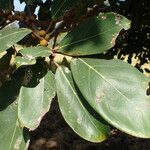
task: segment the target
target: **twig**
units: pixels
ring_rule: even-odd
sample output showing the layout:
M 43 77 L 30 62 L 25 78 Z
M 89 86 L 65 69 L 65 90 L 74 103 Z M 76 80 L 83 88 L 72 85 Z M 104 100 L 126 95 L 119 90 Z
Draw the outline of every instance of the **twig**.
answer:
M 46 33 L 48 33 L 52 27 L 54 24 L 55 26 L 55 21 L 50 21 L 48 28 L 46 29 Z

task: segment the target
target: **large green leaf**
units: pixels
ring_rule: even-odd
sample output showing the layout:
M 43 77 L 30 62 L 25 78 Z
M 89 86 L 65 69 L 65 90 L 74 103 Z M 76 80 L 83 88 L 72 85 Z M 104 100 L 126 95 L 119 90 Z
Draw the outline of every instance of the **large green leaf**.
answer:
M 124 17 L 120 15 L 113 13 L 103 13 L 105 14 L 100 14 L 99 17 L 95 17 L 88 20 L 82 23 L 73 30 L 67 34 L 65 38 L 60 42 L 60 47 L 59 51 L 70 55 L 85 55 L 98 54 L 103 52 L 114 46 L 115 39 L 117 36 L 120 30 L 124 28 L 124 29 L 128 29 L 130 26 L 130 21 Z
M 47 47 L 38 46 L 34 47 L 31 47 L 25 48 L 19 51 L 23 56 L 21 57 L 16 57 L 15 62 L 16 63 L 18 67 L 22 65 L 24 65 L 35 64 L 36 62 L 36 58 L 39 57 L 49 57 L 51 53 L 50 49 Z
M 0 88 L 0 132 L 1 130 L 0 139 L 0 149 L 4 150 L 13 149 L 17 149 L 22 150 L 27 148 L 26 143 L 28 139 L 27 134 L 28 132 L 26 128 L 23 128 L 25 125 L 30 127 L 31 126 L 37 125 L 40 120 L 42 116 L 47 111 L 48 111 L 51 100 L 55 93 L 55 89 L 54 76 L 51 72 L 48 72 L 44 78 L 42 78 L 45 74 L 46 72 L 42 66 L 41 62 L 38 62 L 34 65 L 33 65 L 21 67 L 15 71 L 13 75 L 11 76 L 11 80 L 5 82 Z M 18 98 L 18 94 L 19 96 L 24 93 L 24 99 L 21 97 Z M 38 117 L 37 114 L 39 114 L 39 121 L 32 117 Z M 27 87 L 27 86 L 31 88 L 28 88 L 22 87 L 22 89 L 21 86 L 22 84 Z M 33 95 L 28 96 L 26 95 L 30 93 Z M 42 96 L 40 95 L 43 90 L 43 94 Z M 40 80 L 41 78 L 40 83 L 39 82 L 39 78 Z M 21 93 L 20 92 L 20 87 L 21 88 Z M 28 89 L 31 90 L 32 91 L 28 91 Z M 34 121 L 36 122 L 31 122 Z M 26 124 L 23 123 L 25 122 Z
M 3 150 L 9 150 L 18 149 L 22 150 L 26 148 L 24 147 L 27 147 L 26 142 L 23 135 L 23 130 L 20 125 L 18 121 L 17 114 L 17 105 L 13 103 L 13 104 L 8 107 L 5 110 L 1 111 L 0 112 L 0 149 Z
M 130 65 L 124 62 L 117 60 L 106 60 L 84 59 L 75 59 L 71 65 L 71 69 L 73 73 L 73 77 L 81 92 L 90 105 L 106 120 L 111 124 L 117 128 L 129 134 L 140 137 L 146 138 L 150 138 L 150 97 L 146 95 L 146 91 L 148 87 L 148 83 L 149 79 L 147 78 L 141 73 L 136 69 Z
M 50 54 L 51 53 L 50 48 L 46 47 L 38 46 L 34 47 L 31 47 L 25 48 L 19 51 L 24 57 L 28 57 L 30 59 L 35 59 L 37 57 L 48 57 Z
M 105 124 L 101 122 L 91 115 L 85 107 L 83 103 L 84 99 L 78 94 L 80 93 L 76 91 L 73 81 L 71 73 L 68 68 L 58 68 L 57 72 L 56 73 L 56 82 L 57 90 L 58 100 L 60 107 L 60 109 L 64 118 L 74 131 L 83 138 L 89 141 L 96 142 L 100 142 L 104 140 L 108 137 L 109 133 L 109 129 Z
M 21 29 L 4 29 L 0 31 L 0 52 L 4 51 L 9 48 L 13 45 L 15 44 L 23 38 L 28 34 L 33 31 L 31 31 L 31 30 L 23 28 L 19 28 Z
M 32 130 L 36 128 L 39 124 L 43 116 L 49 109 L 52 99 L 55 95 L 55 84 L 54 75 L 49 71 L 40 81 L 40 82 L 37 86 L 29 88 L 27 87 L 22 87 L 18 98 L 18 114 L 19 120 L 22 126 L 24 126 Z

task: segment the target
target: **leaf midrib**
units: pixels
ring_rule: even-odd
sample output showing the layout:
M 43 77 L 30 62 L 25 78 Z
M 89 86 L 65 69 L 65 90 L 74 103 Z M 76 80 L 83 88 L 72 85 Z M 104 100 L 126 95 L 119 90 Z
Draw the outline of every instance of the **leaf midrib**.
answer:
M 110 31 L 114 29 L 116 27 L 114 26 L 115 27 L 110 28 L 112 29 L 106 30 L 105 31 L 92 36 L 90 36 L 86 38 L 73 42 L 62 46 L 60 46 L 60 50 L 61 49 L 65 47 L 69 46 L 80 43 L 81 42 L 94 38 L 100 35 L 105 34 L 105 33 Z M 115 36 L 119 34 L 118 32 Z M 114 36 L 114 35 L 113 34 L 113 36 Z
M 116 87 L 112 85 L 113 84 L 106 79 L 106 78 L 95 69 L 87 63 L 81 59 L 78 59 L 81 61 L 92 70 L 95 72 L 108 83 L 112 86 L 110 87 L 112 87 L 123 97 L 127 100 L 130 101 L 130 99 L 128 99 L 125 95 L 121 93 L 121 91 L 116 88 Z
M 70 87 L 72 91 L 77 99 L 83 110 L 85 114 L 86 114 L 90 121 L 93 125 L 95 128 L 95 129 L 99 131 L 99 130 L 95 124 L 91 119 L 89 116 L 89 115 L 86 111 L 78 97 L 71 85 L 67 78 L 61 68 L 61 71 L 64 77 L 68 83 L 68 84 Z M 103 132 L 100 133 L 105 134 Z
M 26 31 L 18 31 L 20 32 L 17 31 L 10 34 L 5 35 L 0 38 L 0 40 L 1 40 L 15 34 L 20 33 L 27 32 L 28 31 L 30 33 L 28 30 L 24 30 Z M 28 34 L 28 33 L 27 33 L 27 34 Z

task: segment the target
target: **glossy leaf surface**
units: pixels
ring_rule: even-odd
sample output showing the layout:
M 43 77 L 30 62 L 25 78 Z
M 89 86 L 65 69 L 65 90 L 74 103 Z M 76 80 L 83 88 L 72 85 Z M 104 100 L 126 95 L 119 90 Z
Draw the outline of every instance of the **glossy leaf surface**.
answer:
M 34 129 L 38 126 L 44 114 L 49 110 L 52 99 L 55 95 L 55 84 L 54 75 L 50 72 L 48 72 L 41 80 L 40 78 L 39 84 L 34 87 L 22 87 L 19 95 L 18 102 L 18 115 L 20 123 L 24 126 L 28 128 L 33 130 Z
M 117 60 L 106 60 L 84 59 L 76 59 L 71 63 L 71 68 L 75 81 L 81 92 L 90 105 L 107 121 L 114 126 L 119 129 L 129 134 L 140 137 L 146 138 L 150 138 L 150 96 L 147 96 L 146 93 L 148 86 L 149 79 L 145 77 L 142 73 L 130 65 L 121 61 Z
M 95 17 L 88 20 L 82 23 L 70 32 L 64 38 L 60 43 L 60 47 L 59 51 L 66 54 L 73 55 L 85 55 L 98 54 L 103 52 L 114 46 L 115 42 L 115 40 L 120 30 L 124 28 L 124 29 L 128 29 L 130 26 L 130 21 L 124 17 L 120 15 L 113 13 L 107 13 L 103 14 L 100 14 L 99 17 Z
M 56 81 L 58 100 L 61 112 L 63 116 L 66 121 L 71 127 L 75 132 L 83 138 L 89 141 L 96 142 L 100 142 L 104 140 L 108 137 L 109 133 L 109 127 L 104 124 L 91 115 L 89 111 L 88 113 L 87 107 L 84 106 L 84 102 L 82 101 L 85 101 L 81 95 L 77 91 L 74 84 L 71 73 L 68 68 L 59 68 L 56 73 Z
M 17 105 L 13 104 L 3 111 L 0 112 L 0 132 L 1 130 L 0 139 L 0 148 L 1 150 L 16 149 L 21 149 L 22 146 L 25 150 L 26 144 L 26 142 L 23 136 L 23 130 L 20 125 L 18 121 L 17 114 Z
M 50 54 L 50 49 L 47 47 L 37 46 L 35 47 L 31 47 L 25 48 L 19 51 L 23 56 L 28 58 L 31 59 L 35 59 L 37 57 L 48 57 Z
M 4 29 L 0 31 L 0 52 L 4 51 L 9 48 L 15 44 L 23 38 L 28 34 L 32 31 L 31 30 L 22 28 L 18 29 Z
M 16 57 L 15 62 L 16 63 L 18 67 L 22 65 L 24 65 L 35 64 L 36 62 L 36 58 L 39 57 L 49 57 L 51 53 L 49 48 L 47 47 L 38 46 L 36 47 L 31 47 L 25 48 L 19 51 L 22 55 L 22 57 Z

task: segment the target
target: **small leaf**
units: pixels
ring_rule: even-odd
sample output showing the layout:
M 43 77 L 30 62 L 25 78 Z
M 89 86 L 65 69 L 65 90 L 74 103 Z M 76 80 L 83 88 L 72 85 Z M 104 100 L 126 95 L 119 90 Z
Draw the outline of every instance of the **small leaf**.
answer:
M 14 63 L 15 63 L 17 68 L 18 68 L 23 65 L 31 65 L 36 63 L 36 60 L 34 59 L 32 59 L 28 57 L 23 57 L 25 56 L 21 57 L 19 57 L 19 56 L 15 58 Z
M 144 138 L 150 138 L 150 97 L 146 95 L 146 91 L 148 87 L 149 78 L 147 78 L 140 72 L 137 69 L 126 63 L 118 60 L 106 60 L 84 59 L 76 59 L 71 63 L 71 68 L 73 75 L 75 81 L 81 92 L 90 105 L 107 121 L 114 126 L 119 129 L 131 135 Z
M 9 48 L 15 44 L 23 38 L 28 34 L 31 33 L 31 30 L 22 28 L 18 29 L 4 29 L 0 31 L 0 52 L 4 51 Z
M 51 53 L 50 49 L 47 47 L 37 46 L 35 47 L 31 47 L 25 48 L 19 51 L 23 56 L 32 59 L 30 58 L 35 59 L 37 57 L 48 57 Z
M 27 87 L 22 87 L 19 95 L 18 102 L 18 114 L 19 120 L 22 126 L 24 126 L 32 130 L 36 128 L 39 124 L 44 114 L 49 110 L 52 99 L 55 95 L 55 83 L 54 76 L 50 71 L 40 80 L 38 85 L 34 87 L 29 88 Z
M 46 47 L 38 46 L 34 47 L 31 47 L 25 48 L 19 51 L 23 56 L 22 57 L 18 56 L 20 57 L 16 57 L 15 62 L 17 66 L 18 67 L 22 65 L 24 65 L 35 64 L 36 62 L 36 58 L 39 57 L 49 57 L 51 53 L 50 49 Z
M 0 88 L 0 133 L 1 131 L 0 138 L 0 150 L 12 150 L 17 149 L 21 150 L 26 148 L 25 147 L 29 144 L 27 144 L 28 137 L 24 134 L 28 134 L 28 131 L 27 131 L 21 127 L 19 122 L 18 119 L 17 110 L 18 112 L 18 101 L 16 100 L 20 90 L 21 85 L 20 81 L 22 74 L 23 73 L 19 71 L 18 74 L 14 73 L 11 77 L 12 77 L 11 80 L 8 81 L 3 84 Z
M 109 133 L 109 129 L 108 126 L 107 126 L 98 120 L 89 113 L 85 107 L 82 102 L 83 100 L 83 96 L 82 99 L 79 97 L 79 92 L 76 91 L 71 74 L 71 73 L 68 68 L 59 68 L 56 73 L 56 82 L 57 90 L 58 100 L 60 107 L 61 112 L 63 116 L 66 121 L 77 134 L 83 138 L 89 141 L 96 142 L 100 142 L 104 140 L 108 137 Z
M 85 55 L 98 54 L 103 52 L 107 50 L 113 46 L 116 38 L 120 30 L 124 28 L 124 29 L 128 29 L 130 26 L 130 21 L 124 17 L 120 15 L 113 13 L 103 13 L 105 14 L 100 14 L 99 17 L 95 17 L 88 20 L 82 23 L 66 35 L 66 36 L 60 43 L 60 47 L 59 51 L 62 53 L 68 54 L 71 55 Z

